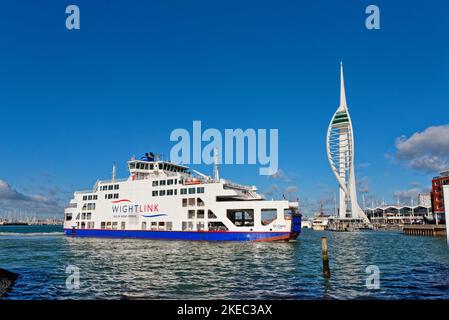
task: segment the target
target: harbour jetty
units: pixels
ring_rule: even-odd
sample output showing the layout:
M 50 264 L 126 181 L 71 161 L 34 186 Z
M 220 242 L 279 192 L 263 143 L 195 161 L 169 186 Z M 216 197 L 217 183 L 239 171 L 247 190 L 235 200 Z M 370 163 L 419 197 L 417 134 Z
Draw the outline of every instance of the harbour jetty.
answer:
M 408 235 L 423 236 L 446 237 L 446 225 L 440 225 L 412 225 L 404 226 L 403 229 L 404 234 Z

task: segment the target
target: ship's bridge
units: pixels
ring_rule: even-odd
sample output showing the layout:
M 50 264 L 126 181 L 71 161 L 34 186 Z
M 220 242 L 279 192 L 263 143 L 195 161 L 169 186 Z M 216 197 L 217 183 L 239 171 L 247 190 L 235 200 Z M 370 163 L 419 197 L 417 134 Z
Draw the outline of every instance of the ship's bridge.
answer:
M 168 161 L 159 160 L 158 156 L 151 153 L 150 154 L 146 153 L 145 155 L 139 159 L 132 158 L 128 163 L 128 168 L 133 180 L 138 180 L 145 179 L 152 175 L 159 175 L 160 173 L 164 173 L 168 175 L 175 173 L 188 173 L 189 168 L 185 166 L 172 163 Z

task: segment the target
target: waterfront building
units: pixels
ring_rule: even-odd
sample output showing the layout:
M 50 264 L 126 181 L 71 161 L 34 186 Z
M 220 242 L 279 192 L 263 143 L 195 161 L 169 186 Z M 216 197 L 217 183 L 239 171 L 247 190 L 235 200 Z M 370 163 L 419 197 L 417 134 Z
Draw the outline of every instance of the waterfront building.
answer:
M 345 88 L 343 72 L 343 66 L 341 63 L 340 72 L 340 104 L 337 110 L 331 120 L 328 129 L 326 141 L 328 159 L 333 172 L 339 184 L 339 208 L 338 219 L 358 220 L 369 224 L 368 218 L 360 207 L 357 200 L 356 180 L 354 170 L 354 136 L 352 124 L 346 100 Z
M 434 220 L 432 213 L 431 206 L 417 205 L 416 206 L 410 205 L 389 205 L 385 204 L 380 206 L 368 208 L 365 209 L 365 213 L 373 224 L 390 226 L 395 225 L 419 224 L 423 224 L 429 221 Z
M 440 173 L 440 175 L 432 179 L 432 189 L 431 194 L 432 208 L 434 213 L 438 215 L 438 217 L 443 217 L 445 212 L 445 206 L 443 192 L 443 185 L 449 185 L 449 170 L 444 172 Z

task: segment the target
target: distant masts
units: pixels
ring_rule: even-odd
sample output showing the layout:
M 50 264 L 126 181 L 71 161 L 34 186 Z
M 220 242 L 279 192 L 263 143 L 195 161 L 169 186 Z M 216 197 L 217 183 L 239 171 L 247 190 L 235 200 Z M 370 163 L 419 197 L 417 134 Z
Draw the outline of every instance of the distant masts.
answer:
M 218 165 L 218 149 L 215 145 L 214 150 L 214 181 L 218 182 L 219 181 L 220 181 Z
M 116 176 L 116 162 L 113 163 L 112 172 L 112 182 L 115 182 Z

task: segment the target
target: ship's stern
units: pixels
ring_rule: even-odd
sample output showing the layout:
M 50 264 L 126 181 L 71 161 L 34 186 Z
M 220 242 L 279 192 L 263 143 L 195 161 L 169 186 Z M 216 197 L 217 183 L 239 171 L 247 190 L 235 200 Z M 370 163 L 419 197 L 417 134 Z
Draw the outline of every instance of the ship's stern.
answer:
M 301 226 L 302 216 L 300 213 L 294 212 L 296 213 L 292 213 L 291 222 L 291 228 L 290 233 L 289 240 L 296 240 L 299 236 L 301 232 Z

